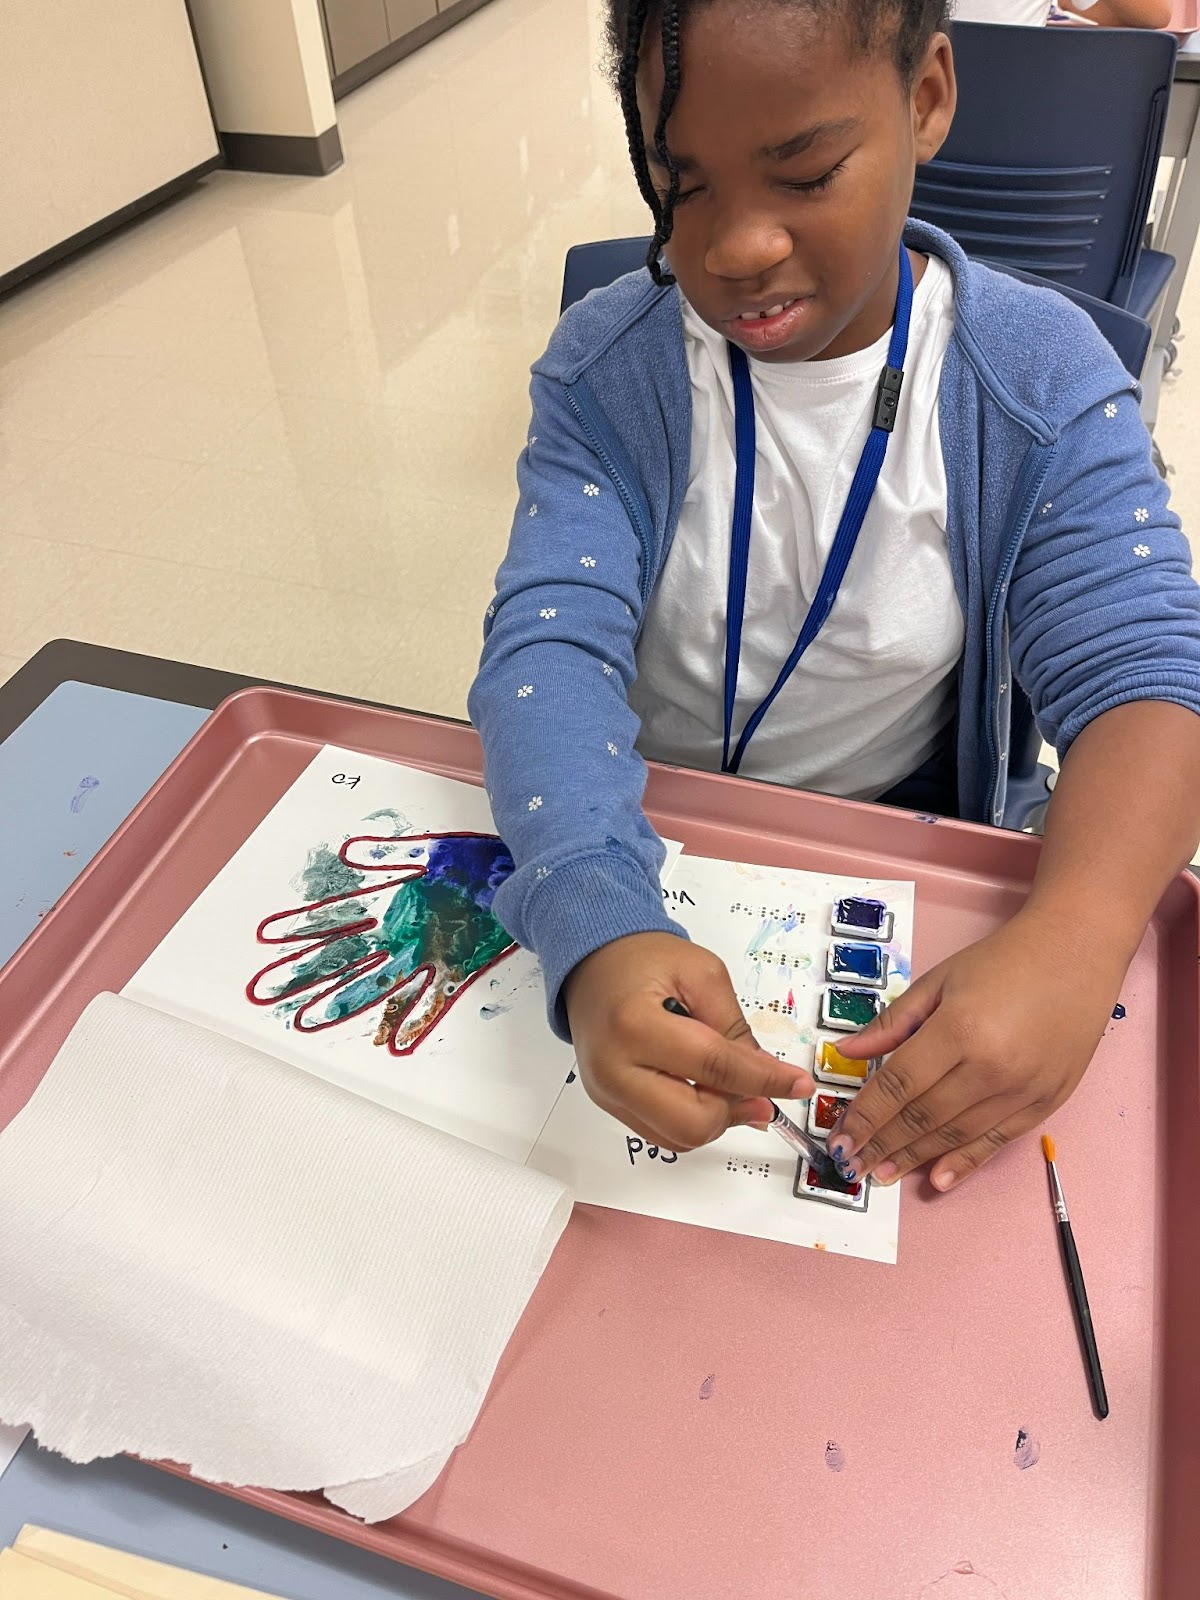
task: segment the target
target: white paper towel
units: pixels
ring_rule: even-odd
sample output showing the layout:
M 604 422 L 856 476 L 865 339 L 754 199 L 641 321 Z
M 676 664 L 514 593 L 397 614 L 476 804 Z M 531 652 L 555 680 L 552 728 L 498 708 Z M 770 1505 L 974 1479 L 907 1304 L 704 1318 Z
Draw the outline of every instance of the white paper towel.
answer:
M 396 1514 L 427 1489 L 474 1422 L 501 1354 L 569 1216 L 571 1198 L 563 1185 L 366 1101 L 269 1056 L 120 997 L 104 994 L 85 1010 L 30 1102 L 0 1136 L 0 1420 L 30 1421 L 40 1442 L 78 1462 L 122 1452 L 183 1462 L 208 1481 L 296 1490 L 324 1489 L 334 1502 L 372 1522 Z

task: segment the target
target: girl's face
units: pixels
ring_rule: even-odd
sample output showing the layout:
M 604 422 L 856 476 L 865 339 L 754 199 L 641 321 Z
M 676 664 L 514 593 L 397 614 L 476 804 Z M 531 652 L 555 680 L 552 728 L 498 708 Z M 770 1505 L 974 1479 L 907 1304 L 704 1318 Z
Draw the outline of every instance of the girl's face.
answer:
M 709 325 L 762 360 L 789 361 L 836 357 L 866 347 L 888 330 L 894 313 L 899 242 L 911 198 L 915 165 L 934 156 L 948 132 L 955 101 L 952 56 L 945 35 L 935 36 L 907 91 L 886 40 L 865 51 L 853 47 L 837 23 L 819 18 L 802 6 L 745 4 L 745 0 L 715 0 L 689 15 L 682 34 L 681 90 L 666 131 L 669 148 L 680 171 L 680 190 L 667 258 L 687 300 Z M 654 132 L 664 81 L 657 24 L 648 25 L 637 94 L 655 187 L 665 196 L 669 177 L 654 153 Z

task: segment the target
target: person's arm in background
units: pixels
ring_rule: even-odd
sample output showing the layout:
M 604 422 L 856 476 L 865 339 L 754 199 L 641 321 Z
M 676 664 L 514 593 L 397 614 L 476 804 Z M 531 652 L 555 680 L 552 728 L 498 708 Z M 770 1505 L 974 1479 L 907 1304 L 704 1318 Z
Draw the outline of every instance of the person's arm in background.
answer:
M 1089 5 L 1082 0 L 1056 0 L 1060 10 L 1083 18 L 1099 26 L 1153 29 L 1162 29 L 1170 24 L 1172 13 L 1171 0 L 1095 0 Z
M 1061 777 L 1051 800 L 1039 867 L 1026 905 L 1006 926 L 926 973 L 882 1018 L 842 1047 L 863 1058 L 894 1052 L 855 1100 L 829 1144 L 850 1172 L 889 1182 L 933 1158 L 932 1183 L 948 1189 L 1064 1102 L 1080 1081 L 1105 1027 L 1129 963 L 1165 887 L 1190 858 L 1200 834 L 1200 593 L 1190 576 L 1190 553 L 1155 466 L 1128 380 L 1065 431 L 1041 509 L 1035 512 L 1015 571 L 1009 601 L 1013 669 L 1035 707 L 1040 727 L 1063 754 Z

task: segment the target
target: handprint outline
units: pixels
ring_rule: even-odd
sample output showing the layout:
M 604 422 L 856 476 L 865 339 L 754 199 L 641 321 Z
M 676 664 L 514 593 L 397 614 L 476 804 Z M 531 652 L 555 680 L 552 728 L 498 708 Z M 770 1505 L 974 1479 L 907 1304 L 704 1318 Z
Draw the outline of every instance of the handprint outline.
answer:
M 322 1032 L 384 1007 L 373 1042 L 395 1056 L 410 1057 L 475 981 L 518 949 L 491 909 L 496 890 L 513 870 L 512 857 L 498 836 L 471 832 L 434 832 L 387 837 L 360 835 L 345 840 L 336 859 L 362 880 L 349 889 L 268 915 L 258 925 L 255 936 L 261 945 L 291 947 L 252 976 L 245 989 L 247 1000 L 259 1007 L 289 1007 L 291 1028 L 306 1035 Z M 374 915 L 366 901 L 390 896 L 381 913 Z M 291 979 L 275 987 L 273 976 L 287 971 Z M 403 849 L 406 860 L 384 859 Z

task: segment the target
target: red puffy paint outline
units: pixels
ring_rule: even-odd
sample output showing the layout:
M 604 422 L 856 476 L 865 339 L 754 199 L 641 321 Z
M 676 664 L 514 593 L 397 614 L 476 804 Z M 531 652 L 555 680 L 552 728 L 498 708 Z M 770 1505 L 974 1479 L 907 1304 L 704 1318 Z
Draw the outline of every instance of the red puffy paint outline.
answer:
M 347 963 L 344 967 L 283 994 L 261 995 L 257 991 L 261 982 L 279 969 L 301 961 L 335 941 L 375 929 L 380 923 L 373 915 L 317 933 L 310 927 L 278 935 L 267 932 L 271 925 L 327 907 L 359 899 L 364 895 L 390 889 L 426 875 L 427 865 L 414 863 L 397 872 L 397 866 L 351 860 L 348 854 L 355 845 L 432 843 L 448 839 L 495 839 L 499 836 L 462 832 L 435 832 L 397 837 L 357 836 L 347 839 L 338 853 L 340 861 L 355 871 L 392 875 L 388 881 L 368 885 L 312 903 L 270 914 L 259 923 L 255 936 L 260 944 L 280 946 L 310 941 L 298 950 L 291 950 L 256 973 L 246 985 L 245 994 L 250 1003 L 260 1007 L 275 1006 L 320 984 L 324 985 L 293 1013 L 292 1027 L 300 1033 L 314 1033 L 343 1024 L 382 1005 L 421 976 L 424 980 L 405 1009 L 408 1016 L 419 1006 L 436 974 L 432 964 L 426 963 L 398 977 L 395 983 L 344 1016 L 317 1022 L 307 1021 L 310 1010 L 319 1006 L 348 981 L 360 979 L 388 961 L 388 953 L 382 950 Z M 391 1056 L 409 1057 L 476 981 L 519 948 L 514 940 L 461 984 L 407 1046 L 397 1047 L 394 1040 L 405 1018 L 398 1018 L 387 1036 L 386 1046 Z

